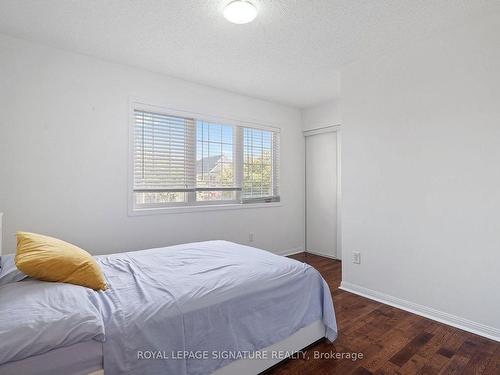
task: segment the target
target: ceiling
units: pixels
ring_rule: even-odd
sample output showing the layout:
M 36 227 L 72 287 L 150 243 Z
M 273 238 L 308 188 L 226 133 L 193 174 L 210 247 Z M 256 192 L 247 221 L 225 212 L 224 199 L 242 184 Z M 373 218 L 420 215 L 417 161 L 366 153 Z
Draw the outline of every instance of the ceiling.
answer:
M 398 47 L 432 35 L 470 18 L 500 11 L 500 0 L 490 0 L 251 0 L 259 9 L 259 14 L 254 22 L 244 25 L 233 25 L 222 18 L 222 10 L 228 0 L 0 0 L 0 32 L 101 58 L 256 97 L 283 103 L 301 108 L 311 106 L 338 97 L 340 92 L 340 68 L 351 61 Z

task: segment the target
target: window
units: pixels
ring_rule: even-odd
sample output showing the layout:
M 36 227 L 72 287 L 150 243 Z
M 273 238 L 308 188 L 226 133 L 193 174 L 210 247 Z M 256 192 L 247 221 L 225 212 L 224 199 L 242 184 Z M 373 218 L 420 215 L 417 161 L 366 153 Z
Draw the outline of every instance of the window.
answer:
M 278 197 L 278 182 L 277 168 L 273 167 L 278 164 L 278 138 L 276 134 L 270 131 L 248 128 L 243 128 L 243 188 L 242 192 L 243 200 L 248 202 L 253 201 L 260 201 L 264 198 L 272 200 L 273 197 Z
M 133 208 L 137 209 L 218 204 L 279 202 L 279 132 L 275 129 L 256 128 L 211 122 L 199 119 L 162 114 L 134 109 L 133 136 Z

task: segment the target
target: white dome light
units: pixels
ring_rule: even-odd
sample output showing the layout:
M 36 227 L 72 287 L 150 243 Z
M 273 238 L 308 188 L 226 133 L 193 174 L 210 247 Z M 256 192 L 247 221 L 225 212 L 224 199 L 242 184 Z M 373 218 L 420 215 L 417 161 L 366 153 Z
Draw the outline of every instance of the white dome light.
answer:
M 224 9 L 224 17 L 229 21 L 236 24 L 245 24 L 250 22 L 254 20 L 257 14 L 257 10 L 255 6 L 251 3 L 247 1 L 241 0 L 235 0 L 227 5 Z

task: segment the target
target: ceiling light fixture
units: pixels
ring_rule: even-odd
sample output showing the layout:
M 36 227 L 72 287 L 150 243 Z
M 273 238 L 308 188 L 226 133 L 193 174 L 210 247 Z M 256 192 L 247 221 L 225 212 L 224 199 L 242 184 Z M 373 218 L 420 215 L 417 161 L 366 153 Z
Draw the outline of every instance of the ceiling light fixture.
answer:
M 229 21 L 236 24 L 245 24 L 250 22 L 254 20 L 257 15 L 257 9 L 253 4 L 248 1 L 242 0 L 236 0 L 229 3 L 224 9 L 224 17 Z

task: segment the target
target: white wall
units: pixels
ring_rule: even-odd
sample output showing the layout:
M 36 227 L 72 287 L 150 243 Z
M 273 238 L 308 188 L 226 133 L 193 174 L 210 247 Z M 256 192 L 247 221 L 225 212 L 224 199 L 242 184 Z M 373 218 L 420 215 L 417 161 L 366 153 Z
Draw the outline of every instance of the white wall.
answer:
M 302 249 L 304 242 L 304 141 L 302 133 L 300 112 L 295 109 L 194 84 L 141 70 L 51 48 L 0 35 L 0 212 L 4 212 L 4 254 L 15 251 L 15 231 L 22 230 L 46 233 L 74 243 L 95 254 L 139 249 L 199 240 L 224 239 L 247 243 L 249 231 L 256 233 L 253 245 L 279 252 Z M 127 213 L 128 129 L 130 97 L 145 98 L 155 104 L 177 109 L 273 124 L 282 127 L 282 146 L 281 193 L 283 205 L 279 207 L 129 217 Z
M 490 18 L 468 22 L 419 43 L 368 61 L 358 61 L 342 71 L 343 162 L 343 281 L 355 285 L 463 318 L 465 323 L 481 323 L 480 329 L 494 328 L 490 332 L 500 333 L 500 24 L 497 15 Z M 361 251 L 362 264 L 355 265 L 347 261 L 355 250 Z
M 318 105 L 316 106 L 307 108 L 302 110 L 302 122 L 304 130 L 311 130 L 328 126 L 336 125 L 340 125 L 342 121 L 340 106 L 340 99 L 336 99 Z

